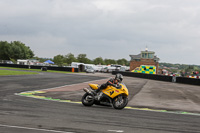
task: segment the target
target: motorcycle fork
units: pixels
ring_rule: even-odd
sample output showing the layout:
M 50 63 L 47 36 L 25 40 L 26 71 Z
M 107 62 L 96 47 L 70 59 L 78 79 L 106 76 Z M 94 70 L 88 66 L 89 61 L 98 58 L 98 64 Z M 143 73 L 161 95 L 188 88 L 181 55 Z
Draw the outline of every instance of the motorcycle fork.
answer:
M 118 100 L 120 103 L 123 99 L 123 96 L 122 95 L 118 95 L 116 99 L 114 100 Z

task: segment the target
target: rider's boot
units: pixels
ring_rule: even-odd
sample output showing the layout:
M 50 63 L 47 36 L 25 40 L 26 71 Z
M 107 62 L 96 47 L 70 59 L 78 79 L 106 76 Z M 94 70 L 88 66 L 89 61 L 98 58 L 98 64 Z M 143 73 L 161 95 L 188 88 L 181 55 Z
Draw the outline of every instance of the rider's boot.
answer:
M 97 99 L 99 101 L 100 101 L 103 95 L 103 92 L 99 92 L 97 96 L 98 96 Z
M 96 101 L 97 100 L 99 99 L 100 89 L 101 91 L 100 86 L 98 89 L 93 91 L 93 93 L 95 97 Z

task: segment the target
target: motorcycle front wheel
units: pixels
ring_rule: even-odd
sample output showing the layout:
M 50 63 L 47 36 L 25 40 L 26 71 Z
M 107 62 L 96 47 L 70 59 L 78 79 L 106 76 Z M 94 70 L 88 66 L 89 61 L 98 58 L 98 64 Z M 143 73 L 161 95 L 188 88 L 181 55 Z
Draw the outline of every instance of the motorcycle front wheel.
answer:
M 128 100 L 127 96 L 123 96 L 122 95 L 115 97 L 113 100 L 113 107 L 116 109 L 122 109 L 128 104 Z
M 92 106 L 93 105 L 95 100 L 93 95 L 86 93 L 85 93 L 82 98 L 82 104 L 85 106 Z

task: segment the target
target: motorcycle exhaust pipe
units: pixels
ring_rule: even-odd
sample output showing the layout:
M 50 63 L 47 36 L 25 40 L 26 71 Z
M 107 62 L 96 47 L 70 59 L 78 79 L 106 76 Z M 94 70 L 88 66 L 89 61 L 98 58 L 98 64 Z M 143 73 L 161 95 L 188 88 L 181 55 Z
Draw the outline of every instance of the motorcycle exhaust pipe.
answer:
M 87 93 L 91 94 L 91 91 L 87 88 L 83 88 L 83 90 Z

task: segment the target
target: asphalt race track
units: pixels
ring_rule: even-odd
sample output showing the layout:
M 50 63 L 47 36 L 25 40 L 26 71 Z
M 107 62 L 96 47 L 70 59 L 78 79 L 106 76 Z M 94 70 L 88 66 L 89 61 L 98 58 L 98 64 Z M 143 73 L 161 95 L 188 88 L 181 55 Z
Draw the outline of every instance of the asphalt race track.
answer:
M 0 133 L 97 133 L 95 132 L 104 133 L 152 133 L 200 133 L 200 116 L 179 114 L 157 112 L 137 110 L 130 109 L 116 110 L 110 107 L 99 106 L 85 107 L 80 104 L 56 102 L 52 101 L 37 99 L 15 95 L 15 93 L 51 88 L 59 86 L 67 85 L 85 82 L 94 80 L 103 79 L 104 77 L 100 77 L 88 75 L 69 74 L 42 73 L 37 75 L 15 76 L 1 76 L 0 79 Z

